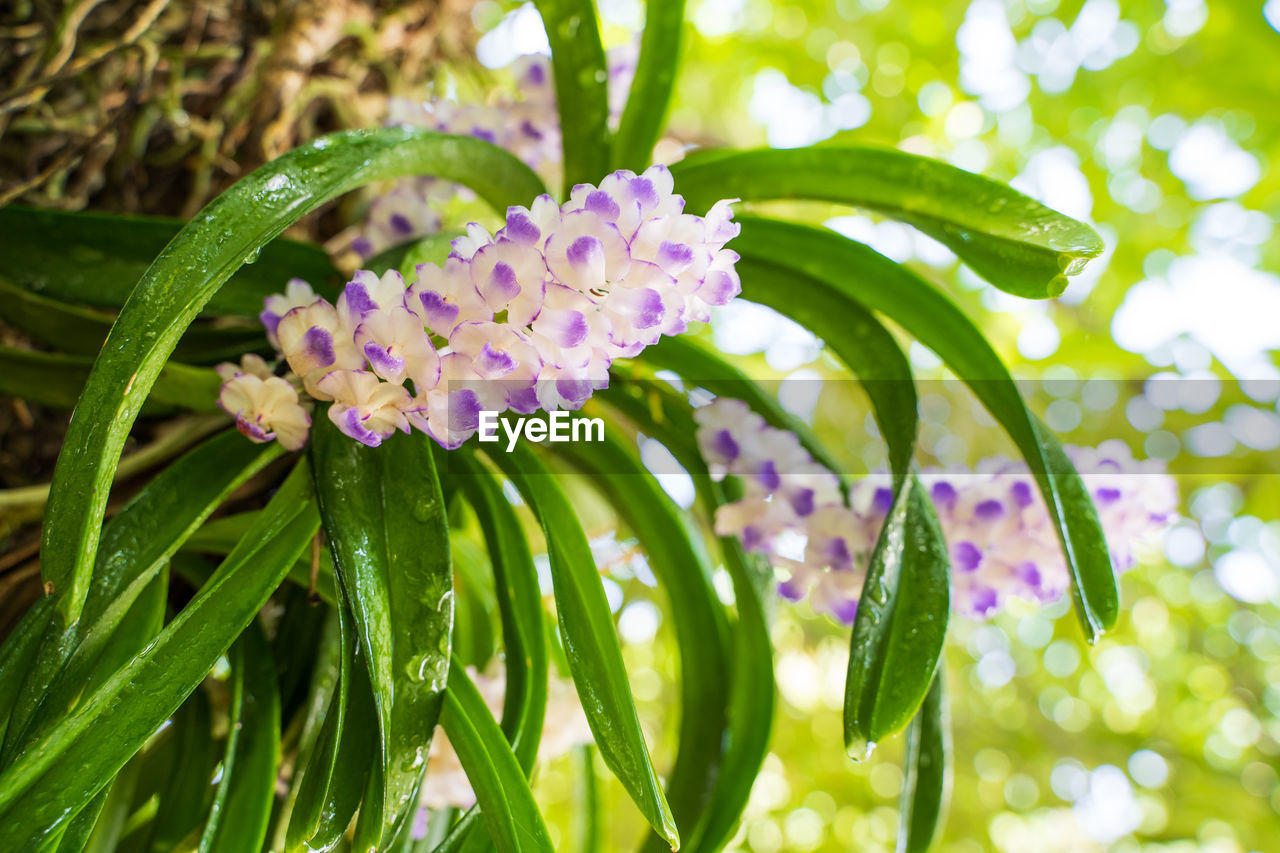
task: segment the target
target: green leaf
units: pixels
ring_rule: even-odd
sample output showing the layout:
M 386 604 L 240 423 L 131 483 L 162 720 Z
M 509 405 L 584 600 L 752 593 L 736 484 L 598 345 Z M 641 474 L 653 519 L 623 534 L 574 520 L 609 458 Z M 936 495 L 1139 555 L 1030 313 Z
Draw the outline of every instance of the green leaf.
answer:
M 46 596 L 36 601 L 0 645 L 0 743 L 9 727 L 12 712 L 18 700 L 22 687 L 35 660 L 53 613 L 53 598 Z
M 185 226 L 181 220 L 94 212 L 68 212 L 11 205 L 0 209 L 0 269 L 15 284 L 32 293 L 64 302 L 113 309 L 119 309 L 159 254 Z M 294 276 L 308 280 L 322 296 L 336 297 L 339 276 L 322 247 L 281 238 L 264 248 L 254 264 L 235 273 L 225 287 L 210 299 L 204 311 L 207 316 L 238 315 L 257 318 L 264 297 L 281 291 L 285 281 Z
M 565 198 L 573 186 L 580 183 L 598 184 L 609 170 L 610 155 L 608 119 L 609 113 L 606 60 L 600 37 L 595 4 L 590 0 L 535 0 L 535 5 L 544 23 L 551 51 L 551 59 L 562 133 Z M 531 197 L 518 204 L 529 204 Z
M 218 659 L 253 618 L 313 536 L 319 525 L 306 466 L 300 464 L 275 494 L 255 526 L 204 587 L 145 650 L 128 662 L 71 714 L 60 721 L 0 775 L 0 849 L 24 849 L 59 831 L 69 818 L 97 793 L 199 684 Z
M 703 211 L 722 198 L 739 198 L 749 201 L 791 198 L 821 200 L 867 208 L 908 223 L 946 245 L 979 274 L 1004 291 L 1028 298 L 1049 298 L 1063 293 L 1069 276 L 1081 272 L 1087 260 L 1100 254 L 1105 247 L 1093 228 L 1054 211 L 1000 183 L 935 160 L 890 149 L 855 146 L 826 146 L 785 150 L 713 151 L 704 157 L 694 156 L 673 166 L 677 190 L 686 196 L 691 212 Z
M 634 77 L 613 143 L 613 168 L 641 171 L 650 164 L 654 147 L 661 135 L 674 89 L 680 55 L 685 7 L 684 0 L 649 0 L 645 8 L 645 20 L 641 35 L 641 44 Z
M 910 476 L 918 429 L 917 397 L 908 360 L 888 330 L 864 308 L 844 294 L 788 269 L 751 264 L 744 274 L 744 286 L 750 295 L 799 321 L 821 338 L 859 379 L 869 395 L 881 433 L 887 440 L 896 498 L 862 589 L 862 601 L 851 639 L 851 662 L 846 687 L 845 742 L 857 745 L 855 757 L 861 758 L 865 747 L 904 726 L 925 698 L 944 644 L 949 614 L 948 550 L 929 500 L 905 500 L 904 483 Z M 885 671 L 894 673 L 890 679 L 882 678 Z
M 745 553 L 736 537 L 721 537 L 720 542 L 726 568 L 732 580 L 738 617 L 727 628 L 732 646 L 728 724 L 722 743 L 722 765 L 704 812 L 704 819 L 687 848 L 696 853 L 716 853 L 730 841 L 768 751 L 773 721 L 774 689 L 772 646 L 765 610 L 765 591 L 773 572 L 759 556 Z M 665 445 L 691 475 L 711 517 L 717 508 L 731 499 L 726 493 L 731 483 L 713 483 L 694 439 L 696 426 L 686 401 L 676 397 L 673 389 L 663 384 L 637 382 L 607 389 L 600 395 Z M 657 405 L 645 405 L 628 391 L 647 386 Z M 688 366 L 700 363 L 695 359 Z
M 530 853 L 554 850 L 549 834 L 533 796 L 523 770 L 476 687 L 467 676 L 462 665 L 456 663 L 450 668 L 442 724 L 472 786 L 491 838 L 499 853 Z
M 330 850 L 342 839 L 363 796 L 378 743 L 377 734 L 378 716 L 371 692 L 367 666 L 356 656 L 357 631 L 348 606 L 343 602 L 337 606 L 340 645 L 337 682 L 313 750 L 306 763 L 286 835 L 286 850 Z
M 900 802 L 900 825 L 896 853 L 926 853 L 939 833 L 944 820 L 951 786 L 949 728 L 943 670 L 940 669 L 924 703 L 910 725 L 904 764 L 904 780 Z
M 531 773 L 541 736 L 547 700 L 548 665 L 544 615 L 536 568 L 518 516 L 504 495 L 495 477 L 466 450 L 450 455 L 450 464 L 459 466 L 457 479 L 479 520 L 491 561 L 501 616 L 506 670 L 502 728 L 526 774 Z
M 143 849 L 151 853 L 171 853 L 188 834 L 198 827 L 208 808 L 213 790 L 211 783 L 215 766 L 215 756 L 210 703 L 202 690 L 197 689 L 172 717 L 175 742 L 175 758 L 166 784 L 160 789 L 156 817 L 151 826 L 149 837 Z
M 25 679 L 14 710 L 14 728 L 6 735 L 1 767 L 6 766 L 20 745 L 30 742 L 26 730 L 29 719 L 41 719 L 46 727 L 59 718 L 84 688 L 93 669 L 101 667 L 99 659 L 125 619 L 136 619 L 134 604 L 161 571 L 174 552 L 235 489 L 281 454 L 279 447 L 252 444 L 234 431 L 227 431 L 209 439 L 168 466 L 125 505 L 104 528 L 95 568 L 95 579 L 78 622 L 64 630 L 57 622 L 49 624 L 35 666 Z M 163 624 L 163 589 L 158 601 L 159 615 L 144 639 L 136 622 L 130 642 L 145 643 Z M 121 664 L 137 649 L 126 652 Z
M 356 846 L 362 850 L 395 836 L 404 820 L 412 818 L 416 792 L 425 768 L 426 751 L 439 714 L 447 675 L 454 603 L 445 505 L 428 442 L 424 436 L 396 437 L 373 449 L 343 435 L 326 416 L 316 416 L 311 443 L 318 499 L 343 594 L 349 600 L 363 648 L 378 712 L 380 739 L 375 771 L 384 787 L 361 810 Z
M 517 158 L 483 141 L 403 127 L 339 132 L 308 143 L 261 167 L 215 199 L 168 244 L 131 293 L 89 377 L 70 423 L 55 472 L 43 530 L 42 569 L 61 594 L 58 609 L 65 625 L 75 622 L 84 603 L 111 478 L 130 428 L 166 360 L 195 316 L 237 269 L 254 258 L 289 225 L 332 198 L 370 182 L 414 174 L 431 174 L 470 186 L 498 209 L 528 202 L 544 189 L 539 179 Z
M 952 301 L 922 278 L 864 246 L 826 230 L 744 216 L 742 237 L 732 244 L 744 258 L 738 269 L 744 276 L 772 274 L 779 265 L 797 270 L 875 311 L 885 314 L 935 353 L 954 370 L 1005 429 L 1027 461 L 1056 527 L 1072 578 L 1077 612 L 1089 643 L 1115 624 L 1119 607 L 1115 577 L 1100 524 L 1085 485 L 1056 439 L 1028 410 L 1010 374 L 985 337 Z
M 597 568 L 576 513 L 554 478 L 527 446 L 518 444 L 512 453 L 493 452 L 489 456 L 516 486 L 539 519 L 547 539 L 559 624 L 569 667 L 601 755 L 656 832 L 675 849 L 679 844 L 679 835 L 656 774 L 641 731 L 612 617 Z
M 140 755 L 129 761 L 116 777 L 110 788 L 93 830 L 80 853 L 113 853 L 117 850 L 122 831 L 129 815 L 143 762 Z
M 274 800 L 280 754 L 280 698 L 271 648 L 257 622 L 253 621 L 230 650 L 232 690 L 229 714 L 230 724 L 222 774 L 199 844 L 199 853 L 237 853 L 260 850 L 266 837 Z
M 20 348 L 0 346 L 0 394 L 20 398 L 32 403 L 70 410 L 75 408 L 81 391 L 94 363 L 91 357 L 32 351 Z M 217 402 L 221 381 L 213 370 L 170 362 L 162 368 L 141 410 L 141 414 L 149 416 L 169 414 L 177 410 L 200 412 L 220 412 Z
M 632 529 L 649 558 L 649 564 L 667 593 L 668 609 L 674 624 L 679 655 L 680 691 L 680 730 L 676 760 L 668 780 L 667 797 L 682 837 L 691 838 L 713 788 L 719 767 L 726 722 L 730 661 L 723 608 L 711 582 L 712 567 L 699 535 L 631 449 L 612 428 L 606 428 L 603 442 L 587 444 L 565 443 L 553 447 L 585 472 L 615 509 L 619 519 Z M 648 847 L 662 842 L 651 835 Z
M 14 284 L 0 275 L 0 319 L 40 341 L 74 355 L 97 356 L 114 320 L 114 316 L 99 310 L 66 303 L 46 297 Z M 174 354 L 177 359 L 203 363 L 237 359 L 241 353 L 268 348 L 262 329 L 255 318 L 251 325 L 222 327 L 203 324 L 193 325 L 178 343 Z
M 867 758 L 878 740 L 903 728 L 920 706 L 934 675 L 942 648 L 949 605 L 949 556 L 935 515 L 922 487 L 913 477 L 902 480 L 873 552 L 852 633 L 844 709 L 845 746 L 855 761 Z

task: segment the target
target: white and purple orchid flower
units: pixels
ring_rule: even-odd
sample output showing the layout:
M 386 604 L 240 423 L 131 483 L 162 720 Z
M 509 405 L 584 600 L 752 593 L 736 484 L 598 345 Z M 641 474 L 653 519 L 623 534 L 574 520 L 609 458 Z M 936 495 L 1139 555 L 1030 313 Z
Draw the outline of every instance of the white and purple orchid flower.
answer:
M 447 449 L 458 446 L 477 431 L 479 411 L 577 409 L 606 384 L 613 359 L 636 356 L 664 334 L 677 334 L 740 291 L 733 264 L 737 256 L 723 245 L 739 233 L 727 201 L 717 205 L 706 219 L 686 214 L 665 166 L 653 166 L 642 174 L 618 170 L 596 186 L 578 185 L 562 207 L 544 195 L 527 207 L 510 207 L 503 227 L 493 233 L 473 222 L 443 264 L 421 263 L 408 283 L 398 272 L 357 271 L 333 305 L 316 295 L 304 281 L 292 280 L 285 294 L 268 298 L 262 318 L 284 360 L 312 399 L 331 401 L 330 418 L 348 436 L 374 447 L 397 430 L 422 429 Z M 813 465 L 785 498 L 791 506 L 813 508 L 817 494 L 825 501 L 834 487 Z
M 871 553 L 892 503 L 891 477 L 875 474 L 854 483 L 846 505 L 833 475 L 813 462 L 794 434 L 770 427 L 741 401 L 720 398 L 696 411 L 699 447 L 714 479 L 733 474 L 744 484 L 744 498 L 717 510 L 716 533 L 738 536 L 747 550 L 765 555 L 781 574 L 778 593 L 792 601 L 808 598 L 816 610 L 851 623 Z M 1053 525 L 1025 465 L 1002 459 L 987 459 L 972 468 L 926 469 L 918 476 L 935 506 L 950 553 L 954 610 L 973 619 L 987 619 L 1015 598 L 1048 604 L 1063 597 L 1070 580 Z M 1096 448 L 1066 448 L 1092 494 L 1117 573 L 1133 567 L 1142 551 L 1152 547 L 1176 517 L 1178 496 L 1176 485 L 1159 460 L 1136 461 L 1124 443 L 1113 439 Z

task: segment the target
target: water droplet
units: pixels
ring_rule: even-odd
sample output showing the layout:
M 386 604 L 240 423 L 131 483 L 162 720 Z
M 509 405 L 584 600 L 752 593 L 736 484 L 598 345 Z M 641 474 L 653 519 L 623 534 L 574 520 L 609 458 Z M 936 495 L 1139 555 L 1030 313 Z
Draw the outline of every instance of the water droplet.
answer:
M 245 257 L 244 262 L 246 264 L 254 264 L 258 259 L 261 252 L 261 246 L 253 250 Z

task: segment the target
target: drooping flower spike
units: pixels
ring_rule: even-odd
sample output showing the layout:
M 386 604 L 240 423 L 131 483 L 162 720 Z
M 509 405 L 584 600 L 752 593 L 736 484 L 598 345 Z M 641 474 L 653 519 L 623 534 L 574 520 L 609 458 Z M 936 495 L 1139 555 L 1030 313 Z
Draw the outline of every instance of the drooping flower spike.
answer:
M 476 432 L 479 411 L 579 409 L 596 390 L 606 387 L 613 358 L 634 357 L 665 334 L 679 334 L 739 293 L 735 254 L 723 246 L 739 233 L 727 201 L 719 203 L 706 218 L 687 214 L 665 166 L 654 166 L 639 175 L 626 170 L 612 173 L 598 186 L 575 186 L 569 202 L 558 207 L 548 195 L 508 211 L 504 225 L 493 234 L 473 223 L 442 265 L 419 264 L 410 282 L 394 270 L 380 275 L 358 270 L 333 305 L 315 294 L 305 282 L 294 280 L 285 294 L 269 297 L 262 316 L 277 349 L 310 398 L 333 402 L 328 416 L 349 437 L 374 447 L 398 430 L 422 429 L 445 448 L 455 448 Z M 814 497 L 807 492 L 787 497 L 799 506 Z M 831 484 L 814 483 L 825 497 Z
M 745 497 L 718 510 L 715 528 L 720 535 L 737 535 L 747 549 L 765 555 L 782 574 L 778 593 L 792 601 L 808 597 L 816 610 L 851 623 L 870 555 L 893 500 L 888 474 L 868 476 L 852 486 L 847 506 L 842 500 L 833 475 L 816 465 L 793 434 L 769 427 L 741 401 L 721 398 L 697 410 L 699 446 L 714 478 L 737 475 L 744 485 Z M 1013 598 L 1049 603 L 1061 599 L 1069 586 L 1069 575 L 1053 525 L 1025 465 L 1002 459 L 987 459 L 973 468 L 925 469 L 919 476 L 935 507 L 950 552 L 954 610 L 975 620 L 989 618 Z M 1137 461 L 1124 443 L 1114 439 L 1094 448 L 1067 447 L 1067 453 L 1082 475 L 1094 500 L 1117 573 L 1131 568 L 1144 548 L 1152 547 L 1175 518 L 1179 499 L 1175 483 L 1158 460 Z

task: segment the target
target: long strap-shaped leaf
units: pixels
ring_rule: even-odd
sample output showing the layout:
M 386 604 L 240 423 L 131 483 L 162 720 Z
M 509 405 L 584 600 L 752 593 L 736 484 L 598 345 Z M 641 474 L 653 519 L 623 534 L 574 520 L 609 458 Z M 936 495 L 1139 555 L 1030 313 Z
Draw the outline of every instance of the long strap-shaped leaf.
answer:
M 744 271 L 744 285 L 749 295 L 791 316 L 822 337 L 867 389 L 880 430 L 887 443 L 895 487 L 895 503 L 886 520 L 868 570 L 851 639 L 851 652 L 846 683 L 845 736 L 854 758 L 863 758 L 867 746 L 904 727 L 926 696 L 944 645 L 949 614 L 948 552 L 930 501 L 909 499 L 904 484 L 910 475 L 918 428 L 917 397 L 908 361 L 888 330 L 855 300 L 789 269 L 751 265 Z
M 198 828 L 208 809 L 213 793 L 211 784 L 216 760 L 212 730 L 212 711 L 210 702 L 204 690 L 196 689 L 172 717 L 174 743 L 173 760 L 164 783 L 158 792 L 155 816 L 147 830 L 147 838 L 142 848 L 147 853 L 167 853 L 176 849 L 184 838 Z
M 81 620 L 63 631 L 56 622 L 47 630 L 34 666 L 26 677 L 14 708 L 13 724 L 5 738 L 1 768 L 28 742 L 28 725 L 40 708 L 46 725 L 50 725 L 83 690 L 88 674 L 138 598 L 181 544 L 242 483 L 282 453 L 278 447 L 254 445 L 232 430 L 209 439 L 171 464 L 131 500 L 105 527 L 95 570 L 96 581 L 87 598 Z
M 1005 185 L 929 158 L 885 148 L 838 146 L 786 150 L 716 151 L 673 165 L 678 187 L 693 211 L 705 210 L 721 198 L 736 197 L 749 201 L 788 198 L 824 200 L 872 209 L 906 222 L 945 244 L 984 278 L 1009 293 L 1034 299 L 1058 296 L 1066 287 L 1067 277 L 1082 270 L 1087 260 L 1103 252 L 1102 240 L 1091 228 L 1040 204 Z
M 20 398 L 32 403 L 68 410 L 74 409 L 94 363 L 93 357 L 28 350 L 16 347 L 0 346 L 0 394 Z M 144 415 L 161 415 L 183 410 L 198 412 L 216 412 L 220 380 L 211 369 L 170 362 L 162 368 L 140 411 Z
M 115 318 L 108 313 L 52 299 L 11 282 L 8 278 L 0 275 L 0 316 L 9 324 L 27 333 L 33 338 L 75 355 L 97 356 Z M 220 327 L 196 325 L 189 329 L 175 349 L 177 359 L 203 363 L 237 358 L 243 352 L 264 349 L 266 345 L 260 326 L 247 324 L 239 327 Z
M 113 309 L 121 307 L 140 278 L 186 223 L 176 219 L 93 212 L 70 212 L 10 205 L 0 208 L 0 268 L 18 287 L 64 302 Z M 258 316 L 265 296 L 281 291 L 282 283 L 293 275 L 308 280 L 322 296 L 335 296 L 338 275 L 324 250 L 315 245 L 282 238 L 265 247 L 255 263 L 236 272 L 226 286 L 210 299 L 203 313 L 209 316 L 224 315 Z
M 667 796 L 682 836 L 691 838 L 714 787 L 719 768 L 728 697 L 730 661 L 723 610 L 712 584 L 710 560 L 700 539 L 654 477 L 612 428 L 607 428 L 602 442 L 584 445 L 570 443 L 553 446 L 591 476 L 591 480 L 614 506 L 620 519 L 631 528 L 648 555 L 650 565 L 666 591 L 679 651 L 680 693 L 680 731 L 676 760 L 668 781 Z M 652 836 L 647 848 L 662 842 Z
M 212 202 L 169 243 L 130 295 L 89 377 L 72 418 L 56 468 L 43 532 L 42 569 L 60 594 L 59 611 L 66 625 L 78 620 L 87 591 L 112 475 L 133 420 L 180 336 L 221 285 L 291 223 L 328 200 L 369 182 L 412 174 L 433 174 L 470 186 L 498 209 L 527 202 L 544 189 L 536 176 L 514 156 L 479 140 L 442 135 L 419 129 L 385 128 L 336 133 L 295 149 L 252 173 Z
M 526 773 L 531 772 L 541 735 L 547 700 L 548 663 L 542 603 L 535 565 L 519 519 L 494 476 L 465 450 L 454 454 L 450 464 L 460 468 L 458 479 L 481 524 L 493 567 L 503 625 L 506 670 L 502 727 Z
M 592 0 L 535 0 L 535 6 L 543 20 L 550 47 L 563 143 L 563 157 L 566 198 L 570 187 L 580 183 L 598 183 L 608 170 L 610 156 L 608 118 L 609 113 L 606 60 L 600 38 L 596 8 Z
M 371 449 L 343 435 L 326 416 L 316 417 L 311 446 L 317 493 L 326 531 L 344 596 L 354 614 L 378 710 L 380 741 L 374 776 L 382 783 L 379 791 L 373 783 L 362 807 L 357 835 L 357 848 L 376 847 L 397 834 L 403 822 L 413 814 L 417 790 L 425 768 L 425 755 L 439 714 L 447 677 L 454 605 L 445 503 L 426 437 L 397 437 Z
M 524 772 L 479 692 L 467 676 L 463 667 L 455 663 L 449 671 L 443 726 L 473 788 L 492 841 L 499 853 L 536 853 L 554 850 L 548 831 L 534 799 Z
M 199 853 L 236 853 L 262 849 L 273 807 L 280 754 L 280 698 L 271 648 L 257 623 L 253 621 L 231 649 L 232 689 L 229 730 L 222 774 L 199 844 Z
M 527 446 L 518 444 L 511 453 L 493 452 L 489 456 L 511 480 L 537 515 L 546 535 L 559 624 L 569 667 L 600 753 L 655 831 L 675 849 L 679 846 L 679 835 L 644 741 L 607 599 L 583 529 L 570 502 L 545 466 Z
M 651 163 L 653 149 L 661 134 L 674 88 L 681 50 L 685 0 L 649 0 L 645 8 L 645 18 L 636 70 L 613 144 L 613 166 L 641 171 Z
M 37 655 L 53 613 L 53 598 L 43 596 L 29 609 L 0 646 L 0 742 L 9 726 L 12 712 L 24 682 Z
M 900 824 L 896 853 L 926 853 L 944 823 L 951 782 L 950 765 L 950 734 L 944 683 L 945 673 L 940 669 L 924 702 L 910 726 L 904 764 L 904 780 L 900 800 Z
M 822 229 L 744 216 L 742 237 L 734 242 L 748 269 L 754 264 L 764 263 L 763 275 L 780 266 L 796 269 L 895 321 L 949 364 L 1005 429 L 1024 456 L 1044 498 L 1063 547 L 1064 556 L 1072 577 L 1077 613 L 1089 643 L 1115 624 L 1119 607 L 1115 577 L 1097 515 L 1085 485 L 1056 439 L 1029 411 L 1008 370 L 984 336 L 952 301 L 917 275 L 860 244 Z
M 258 611 L 314 535 L 319 523 L 306 465 L 299 465 L 275 494 L 255 526 L 204 587 L 147 648 L 116 673 L 85 702 L 24 753 L 0 777 L 0 849 L 24 849 L 55 832 L 115 774 L 195 688 Z M 109 739 L 98 736 L 104 729 L 113 733 Z
M 718 853 L 731 839 L 769 747 L 775 698 L 772 649 L 763 595 L 771 573 L 757 555 L 748 555 L 735 537 L 721 537 L 720 542 L 726 568 L 732 580 L 738 617 L 729 626 L 732 654 L 728 722 L 722 745 L 722 764 L 694 837 L 688 842 L 688 849 L 697 853 Z M 696 425 L 684 400 L 676 398 L 672 389 L 659 385 L 647 385 L 654 398 L 646 401 L 636 399 L 633 392 L 642 387 L 638 384 L 607 389 L 601 396 L 635 422 L 642 430 L 661 440 L 694 479 L 700 497 L 712 517 L 719 506 L 729 501 L 726 483 L 713 483 L 694 439 Z

